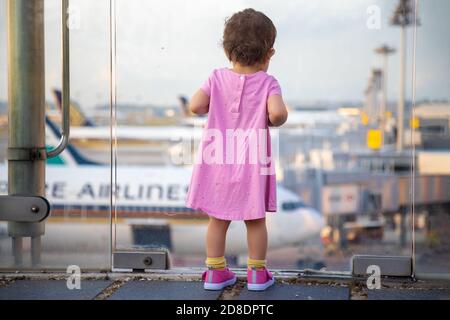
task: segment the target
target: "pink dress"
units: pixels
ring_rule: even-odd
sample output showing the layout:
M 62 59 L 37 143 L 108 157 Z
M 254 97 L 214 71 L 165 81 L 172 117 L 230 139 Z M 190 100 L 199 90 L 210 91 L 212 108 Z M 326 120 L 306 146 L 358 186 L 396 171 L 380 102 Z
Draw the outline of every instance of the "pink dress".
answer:
M 276 212 L 277 208 L 276 193 L 276 180 L 268 127 L 267 98 L 272 95 L 281 95 L 281 90 L 277 80 L 272 76 L 263 71 L 250 74 L 239 74 L 227 68 L 215 69 L 201 88 L 210 98 L 208 118 L 198 150 L 187 195 L 186 206 L 193 209 L 200 210 L 211 216 L 224 220 L 249 220 L 263 218 L 267 212 Z

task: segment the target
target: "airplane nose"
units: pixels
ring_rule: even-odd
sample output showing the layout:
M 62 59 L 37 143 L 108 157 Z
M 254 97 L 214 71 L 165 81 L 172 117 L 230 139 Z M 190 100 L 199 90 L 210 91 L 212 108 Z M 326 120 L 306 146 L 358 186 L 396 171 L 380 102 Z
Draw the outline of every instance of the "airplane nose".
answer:
M 314 210 L 315 212 L 314 216 L 313 214 L 313 219 L 315 220 L 315 224 L 316 228 L 318 231 L 319 233 L 325 226 L 325 219 L 323 215 L 318 212 Z
M 302 218 L 303 227 L 306 232 L 311 235 L 319 233 L 324 228 L 325 224 L 324 218 L 319 212 L 312 208 L 301 208 L 298 213 L 302 216 L 303 220 Z
M 279 239 L 285 243 L 296 244 L 300 242 L 319 235 L 324 225 L 324 220 L 322 215 L 314 209 L 307 207 L 294 209 L 288 213 L 284 213 L 284 217 L 277 220 L 276 221 Z

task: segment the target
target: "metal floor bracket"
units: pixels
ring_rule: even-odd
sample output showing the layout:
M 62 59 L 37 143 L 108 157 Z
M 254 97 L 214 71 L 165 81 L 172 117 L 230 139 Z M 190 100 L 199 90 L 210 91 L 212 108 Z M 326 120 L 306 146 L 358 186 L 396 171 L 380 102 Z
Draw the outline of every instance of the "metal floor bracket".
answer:
M 50 205 L 47 199 L 43 197 L 35 196 L 2 195 L 4 196 L 0 196 L 0 221 L 27 222 L 39 222 L 44 220 L 49 215 L 50 211 Z
M 375 266 L 379 267 L 380 273 L 381 276 L 404 277 L 412 277 L 412 258 L 409 256 L 395 256 L 373 255 L 353 255 L 351 262 L 351 267 L 352 275 L 357 276 L 368 276 L 373 272 L 369 266 Z
M 134 271 L 142 271 L 146 269 L 156 269 L 165 270 L 169 268 L 169 259 L 168 252 L 164 250 L 158 251 L 160 250 L 152 249 L 147 251 L 143 250 L 117 251 L 113 253 L 113 265 L 115 269 L 130 269 Z

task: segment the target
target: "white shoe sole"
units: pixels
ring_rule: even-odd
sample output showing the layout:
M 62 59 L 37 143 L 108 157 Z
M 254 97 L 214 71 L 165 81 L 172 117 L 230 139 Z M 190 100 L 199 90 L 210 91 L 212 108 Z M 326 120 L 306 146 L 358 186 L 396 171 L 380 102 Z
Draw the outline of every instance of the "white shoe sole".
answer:
M 261 284 L 254 284 L 248 283 L 247 286 L 248 290 L 251 291 L 263 291 L 265 290 L 269 287 L 273 285 L 275 281 L 273 277 L 272 279 L 271 279 L 265 283 Z
M 204 285 L 204 289 L 207 290 L 221 290 L 226 287 L 235 284 L 237 279 L 236 276 L 235 277 L 231 279 L 221 283 L 209 283 L 205 282 Z

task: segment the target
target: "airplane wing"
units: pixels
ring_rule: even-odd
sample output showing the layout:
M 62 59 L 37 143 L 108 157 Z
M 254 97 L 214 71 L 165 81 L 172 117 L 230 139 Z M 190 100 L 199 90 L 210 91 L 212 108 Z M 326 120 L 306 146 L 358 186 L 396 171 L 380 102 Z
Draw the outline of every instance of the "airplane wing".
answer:
M 132 140 L 155 141 L 164 141 L 175 142 L 184 139 L 189 139 L 200 140 L 202 133 L 202 128 L 192 127 L 167 126 L 165 127 L 147 127 L 125 126 L 118 126 L 114 131 L 118 140 Z M 106 140 L 110 140 L 110 128 L 105 126 L 99 126 L 95 127 L 71 127 L 71 139 L 85 139 Z

